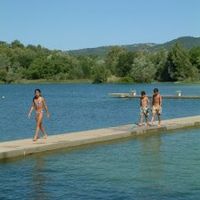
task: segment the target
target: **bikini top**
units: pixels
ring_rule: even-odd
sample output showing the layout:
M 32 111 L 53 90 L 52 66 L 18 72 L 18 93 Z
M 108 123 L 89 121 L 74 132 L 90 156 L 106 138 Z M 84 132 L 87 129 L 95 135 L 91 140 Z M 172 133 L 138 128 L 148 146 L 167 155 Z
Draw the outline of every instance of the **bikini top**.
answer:
M 34 101 L 35 105 L 37 108 L 42 107 L 42 100 L 37 100 L 39 101 Z

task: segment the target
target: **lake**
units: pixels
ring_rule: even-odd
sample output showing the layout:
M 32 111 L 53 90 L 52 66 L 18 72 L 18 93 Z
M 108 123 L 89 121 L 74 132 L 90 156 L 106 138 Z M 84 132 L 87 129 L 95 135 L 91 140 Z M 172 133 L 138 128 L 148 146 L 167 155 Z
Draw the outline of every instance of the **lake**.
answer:
M 98 145 L 94 145 L 74 150 L 65 150 L 48 154 L 32 156 L 17 160 L 4 162 L 0 162 L 0 199 L 81 199 L 153 199 L 198 199 L 200 194 L 200 145 L 199 129 L 187 129 L 169 133 L 157 134 L 152 134 L 118 142 Z M 123 124 L 134 123 L 138 120 L 139 106 L 139 100 L 133 99 L 121 99 L 108 97 L 108 93 L 115 92 L 129 92 L 132 88 L 139 92 L 144 89 L 150 96 L 155 87 L 159 88 L 161 94 L 175 94 L 177 90 L 181 90 L 184 95 L 200 95 L 200 85 L 189 85 L 165 83 L 166 84 L 112 84 L 104 85 L 76 84 L 9 85 L 0 85 L 0 97 L 6 96 L 0 99 L 0 137 L 1 141 L 23 138 L 31 138 L 34 133 L 35 124 L 34 114 L 30 120 L 26 117 L 32 101 L 34 88 L 40 88 L 47 102 L 51 116 L 50 120 L 45 118 L 44 124 L 49 134 L 50 135 L 68 132 L 100 128 L 104 127 L 117 126 Z M 199 115 L 200 111 L 200 100 L 176 100 L 164 99 L 163 104 L 163 119 L 195 115 Z
M 132 89 L 135 89 L 139 94 L 141 90 L 145 90 L 147 94 L 152 95 L 152 91 L 155 87 L 159 88 L 161 94 L 176 94 L 176 90 L 181 90 L 184 95 L 200 95 L 200 85 L 186 85 L 172 84 L 105 84 L 101 85 L 83 84 L 53 84 L 31 85 L 0 85 L 0 97 L 4 96 L 6 98 L 0 98 L 0 139 L 1 141 L 25 138 L 29 138 L 33 136 L 35 128 L 35 124 L 34 113 L 30 120 L 26 117 L 31 105 L 35 88 L 40 88 L 47 102 L 52 117 L 44 120 L 44 124 L 49 135 L 58 134 L 68 132 L 93 129 L 105 127 L 116 126 L 125 124 L 138 122 L 139 112 L 139 100 L 135 99 L 124 99 L 112 98 L 108 96 L 108 93 L 117 92 L 128 92 Z M 186 116 L 197 115 L 200 113 L 200 100 L 182 100 L 166 99 L 163 103 L 163 119 Z

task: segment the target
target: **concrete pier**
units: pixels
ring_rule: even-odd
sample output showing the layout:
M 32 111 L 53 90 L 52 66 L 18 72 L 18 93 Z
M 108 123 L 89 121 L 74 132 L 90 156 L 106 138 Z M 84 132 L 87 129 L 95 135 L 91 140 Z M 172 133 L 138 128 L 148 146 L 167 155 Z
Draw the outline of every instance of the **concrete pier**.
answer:
M 27 156 L 33 154 L 50 151 L 69 148 L 85 145 L 103 142 L 124 138 L 132 137 L 134 136 L 151 133 L 164 132 L 171 130 L 181 129 L 191 127 L 200 127 L 200 114 L 199 116 L 195 116 L 166 120 L 162 121 L 161 127 L 156 126 L 158 125 L 147 127 L 144 126 L 140 127 L 132 124 L 115 127 L 106 128 L 94 130 L 85 131 L 70 133 L 56 135 L 50 136 L 46 140 L 42 138 L 35 142 L 34 143 L 30 137 L 30 139 L 26 139 L 4 142 L 0 143 L 0 160 L 23 156 Z

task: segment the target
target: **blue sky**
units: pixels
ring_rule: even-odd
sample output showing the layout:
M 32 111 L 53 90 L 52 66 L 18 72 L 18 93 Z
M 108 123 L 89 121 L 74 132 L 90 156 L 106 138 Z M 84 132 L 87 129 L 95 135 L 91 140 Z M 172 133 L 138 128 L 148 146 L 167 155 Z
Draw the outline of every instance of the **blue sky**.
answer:
M 149 42 L 158 43 L 163 43 L 181 36 L 189 36 L 200 37 L 200 0 L 0 0 L 0 41 L 10 42 L 17 39 L 26 45 L 31 44 L 35 45 L 40 44 L 45 47 L 52 49 L 56 49 L 67 50 L 112 45 L 117 45 Z

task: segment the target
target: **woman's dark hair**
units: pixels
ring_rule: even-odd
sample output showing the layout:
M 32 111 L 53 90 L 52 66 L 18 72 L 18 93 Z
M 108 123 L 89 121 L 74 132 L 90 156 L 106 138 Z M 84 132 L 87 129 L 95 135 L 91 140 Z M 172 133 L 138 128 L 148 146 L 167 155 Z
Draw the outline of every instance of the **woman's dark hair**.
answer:
M 146 94 L 145 91 L 141 91 L 141 94 L 142 96 Z
M 35 93 L 38 92 L 41 94 L 41 90 L 39 89 L 35 89 L 34 91 Z M 36 100 L 36 96 L 33 97 L 33 103 L 35 98 Z
M 41 93 L 41 90 L 39 89 L 35 89 L 35 94 L 37 92 Z

